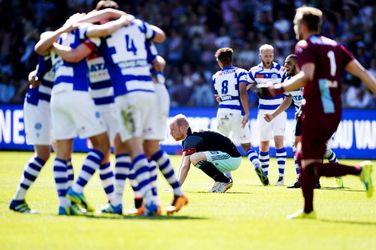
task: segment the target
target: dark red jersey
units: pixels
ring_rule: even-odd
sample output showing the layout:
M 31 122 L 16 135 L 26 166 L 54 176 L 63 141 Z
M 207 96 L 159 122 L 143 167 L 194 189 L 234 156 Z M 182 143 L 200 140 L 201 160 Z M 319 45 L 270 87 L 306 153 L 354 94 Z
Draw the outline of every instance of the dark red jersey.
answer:
M 341 116 L 341 94 L 340 77 L 346 66 L 354 57 L 345 47 L 333 40 L 323 36 L 313 35 L 306 40 L 302 40 L 297 43 L 295 50 L 297 57 L 298 66 L 301 69 L 304 64 L 309 63 L 315 63 L 314 79 L 306 84 L 303 95 L 306 101 L 304 108 L 304 113 L 312 118 L 323 117 L 327 115 Z

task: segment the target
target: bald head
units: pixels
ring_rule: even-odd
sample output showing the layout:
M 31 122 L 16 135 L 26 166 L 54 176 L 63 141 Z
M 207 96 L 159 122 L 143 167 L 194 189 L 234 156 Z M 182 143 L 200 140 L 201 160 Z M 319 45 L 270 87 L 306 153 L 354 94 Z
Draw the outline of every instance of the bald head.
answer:
M 182 140 L 186 138 L 189 125 L 187 117 L 181 114 L 179 114 L 174 117 L 173 118 L 171 123 L 170 124 L 170 133 L 173 138 L 177 141 L 178 141 Z

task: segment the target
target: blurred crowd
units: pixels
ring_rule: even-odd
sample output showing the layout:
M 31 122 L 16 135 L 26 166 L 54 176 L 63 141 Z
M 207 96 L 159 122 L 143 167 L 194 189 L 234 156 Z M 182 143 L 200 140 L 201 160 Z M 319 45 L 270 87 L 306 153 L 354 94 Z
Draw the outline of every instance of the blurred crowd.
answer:
M 325 15 L 322 33 L 344 44 L 368 70 L 376 77 L 376 19 L 376 0 L 360 0 L 356 1 L 340 0 L 314 1 L 304 0 L 224 0 L 220 1 L 208 0 L 128 0 L 118 2 L 121 9 L 160 27 L 166 32 L 168 39 L 164 44 L 158 46 L 158 51 L 168 62 L 165 72 L 167 85 L 173 106 L 216 106 L 210 76 L 219 69 L 214 58 L 214 52 L 221 47 L 232 47 L 235 53 L 234 65 L 247 69 L 258 64 L 258 47 L 267 42 L 275 47 L 275 60 L 282 64 L 286 56 L 294 51 L 295 39 L 292 24 L 295 8 L 305 4 L 322 9 Z M 96 4 L 97 0 L 14 0 L 10 1 L 0 0 L 0 103 L 22 103 L 27 86 L 27 74 L 36 67 L 37 57 L 33 50 L 34 45 L 38 41 L 40 33 L 46 30 L 58 28 L 73 13 L 91 11 Z M 346 74 L 343 78 L 343 102 L 345 107 L 360 108 L 376 108 L 376 99 L 364 88 L 362 83 Z M 250 93 L 250 105 L 257 106 L 257 98 Z

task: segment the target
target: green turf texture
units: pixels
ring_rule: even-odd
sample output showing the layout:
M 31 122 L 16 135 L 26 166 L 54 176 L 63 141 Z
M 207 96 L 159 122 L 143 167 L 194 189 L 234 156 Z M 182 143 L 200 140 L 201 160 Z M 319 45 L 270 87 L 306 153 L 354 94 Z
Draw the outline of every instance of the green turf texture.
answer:
M 208 193 L 213 183 L 205 174 L 192 167 L 183 189 L 189 199 L 189 205 L 185 207 L 176 215 L 150 218 L 119 216 L 97 216 L 77 217 L 57 216 L 58 203 L 52 171 L 52 160 L 50 159 L 29 191 L 26 198 L 31 207 L 41 213 L 36 215 L 14 213 L 7 208 L 14 193 L 24 167 L 32 152 L 0 152 L 0 249 L 144 249 L 188 249 L 192 250 L 205 249 L 321 249 L 376 249 L 376 197 L 366 198 L 363 186 L 358 177 L 348 176 L 344 178 L 345 189 L 337 189 L 335 179 L 321 179 L 323 189 L 315 191 L 315 207 L 318 216 L 318 220 L 287 220 L 285 216 L 302 208 L 303 201 L 300 189 L 289 189 L 272 185 L 277 181 L 276 159 L 271 159 L 270 177 L 271 185 L 266 187 L 262 186 L 248 160 L 243 158 L 241 167 L 233 173 L 234 187 L 224 194 Z M 97 173 L 84 190 L 88 199 L 97 208 L 107 202 Z M 172 193 L 168 191 L 169 186 L 162 176 L 159 176 L 159 190 L 162 206 L 166 207 L 172 201 Z M 295 180 L 295 172 L 292 160 L 288 159 L 286 166 L 285 184 L 292 184 Z M 133 195 L 126 183 L 124 202 L 125 210 L 133 207 Z M 77 153 L 73 155 L 73 164 L 77 175 L 85 156 Z M 172 162 L 177 170 L 181 156 L 171 156 Z M 341 160 L 342 163 L 352 165 L 359 161 Z

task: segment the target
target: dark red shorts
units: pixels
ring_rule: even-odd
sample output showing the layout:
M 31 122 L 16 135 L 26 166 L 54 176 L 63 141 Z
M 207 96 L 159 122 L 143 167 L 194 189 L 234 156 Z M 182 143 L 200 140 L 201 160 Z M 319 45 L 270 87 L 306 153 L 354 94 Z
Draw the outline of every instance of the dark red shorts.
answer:
M 317 116 L 313 117 L 302 116 L 301 133 L 302 159 L 323 159 L 326 149 L 327 142 L 336 131 L 341 120 L 340 115 L 326 115 L 322 117 Z

